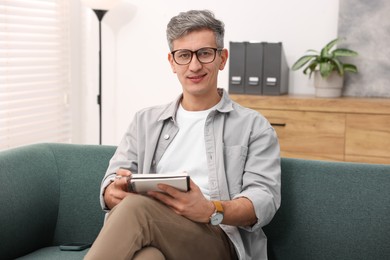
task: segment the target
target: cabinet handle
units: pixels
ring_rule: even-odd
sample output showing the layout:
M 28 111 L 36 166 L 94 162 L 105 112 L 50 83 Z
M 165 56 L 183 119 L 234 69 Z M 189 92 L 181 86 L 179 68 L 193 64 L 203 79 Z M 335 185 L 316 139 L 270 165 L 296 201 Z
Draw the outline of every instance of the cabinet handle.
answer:
M 286 125 L 286 123 L 271 123 L 271 126 L 280 127 L 285 127 Z

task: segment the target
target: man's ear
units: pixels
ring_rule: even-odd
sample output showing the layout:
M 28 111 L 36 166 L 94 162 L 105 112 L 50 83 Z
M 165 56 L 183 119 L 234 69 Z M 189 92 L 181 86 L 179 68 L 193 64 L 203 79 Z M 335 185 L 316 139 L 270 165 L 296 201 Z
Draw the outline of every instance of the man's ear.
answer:
M 174 62 L 173 57 L 171 53 L 168 53 L 168 60 L 171 66 L 171 68 L 174 74 L 175 72 L 176 74 L 176 71 Z
M 227 62 L 229 54 L 228 55 L 228 51 L 227 49 L 223 49 L 221 52 L 221 63 L 219 67 L 219 70 L 223 70 Z

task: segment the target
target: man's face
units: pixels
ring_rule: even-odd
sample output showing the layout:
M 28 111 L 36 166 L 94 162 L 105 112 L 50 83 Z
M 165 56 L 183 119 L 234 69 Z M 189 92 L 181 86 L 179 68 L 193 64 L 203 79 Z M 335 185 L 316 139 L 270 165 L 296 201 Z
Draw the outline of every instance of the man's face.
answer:
M 194 53 L 190 63 L 186 65 L 180 65 L 175 62 L 171 53 L 168 54 L 168 59 L 171 65 L 173 72 L 177 74 L 179 80 L 182 86 L 184 95 L 202 96 L 206 96 L 211 93 L 216 91 L 217 83 L 218 71 L 224 69 L 227 60 L 228 54 L 227 50 L 225 49 L 221 52 L 217 52 L 215 59 L 212 63 L 201 64 Z M 178 39 L 173 42 L 173 51 L 183 49 L 194 51 L 207 47 L 217 48 L 215 37 L 213 32 L 209 30 L 198 30 L 190 33 Z

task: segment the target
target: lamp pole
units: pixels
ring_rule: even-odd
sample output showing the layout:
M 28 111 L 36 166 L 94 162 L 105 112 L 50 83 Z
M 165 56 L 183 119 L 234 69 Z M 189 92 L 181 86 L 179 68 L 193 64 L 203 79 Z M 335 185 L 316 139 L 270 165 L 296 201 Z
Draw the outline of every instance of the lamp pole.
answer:
M 101 27 L 101 22 L 104 16 L 107 12 L 107 10 L 103 10 L 93 9 L 99 21 L 99 90 L 97 98 L 97 103 L 99 107 L 99 143 L 101 146 L 102 142 L 102 50 L 101 45 L 102 47 Z
M 101 22 L 104 16 L 107 12 L 109 10 L 119 3 L 121 1 L 119 0 L 81 0 L 82 3 L 93 10 L 97 17 L 99 22 L 99 92 L 97 98 L 97 103 L 99 107 L 99 143 L 101 146 L 102 142 L 102 38 L 101 36 L 102 32 L 101 26 Z

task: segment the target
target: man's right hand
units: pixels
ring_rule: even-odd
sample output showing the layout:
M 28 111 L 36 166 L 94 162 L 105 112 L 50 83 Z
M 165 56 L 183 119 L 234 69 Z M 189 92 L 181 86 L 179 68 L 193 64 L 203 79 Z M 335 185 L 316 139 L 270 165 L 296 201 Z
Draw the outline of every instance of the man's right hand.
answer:
M 127 189 L 128 185 L 128 181 L 130 180 L 131 176 L 132 173 L 128 170 L 124 169 L 119 169 L 116 173 L 117 178 L 109 185 L 105 189 L 103 197 L 106 204 L 109 209 L 111 209 L 117 205 L 121 200 L 130 194 Z

